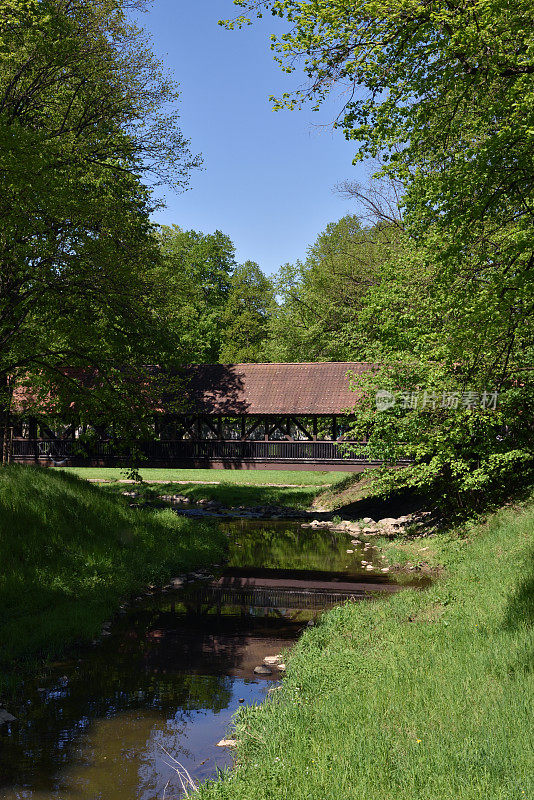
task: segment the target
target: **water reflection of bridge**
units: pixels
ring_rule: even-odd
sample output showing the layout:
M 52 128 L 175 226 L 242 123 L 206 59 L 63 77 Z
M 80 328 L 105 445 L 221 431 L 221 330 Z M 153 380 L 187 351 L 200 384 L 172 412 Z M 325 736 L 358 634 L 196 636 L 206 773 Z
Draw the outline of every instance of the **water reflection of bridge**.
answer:
M 227 574 L 217 580 L 201 584 L 194 584 L 184 589 L 183 600 L 187 608 L 196 613 L 206 612 L 214 609 L 220 614 L 223 606 L 239 608 L 244 612 L 254 609 L 261 610 L 299 609 L 317 611 L 352 600 L 356 601 L 371 597 L 378 592 L 396 592 L 399 587 L 378 576 L 369 576 L 368 580 L 358 580 L 342 574 L 301 571 L 298 578 L 286 576 L 284 570 L 261 570 L 259 574 L 254 575 L 241 573 Z

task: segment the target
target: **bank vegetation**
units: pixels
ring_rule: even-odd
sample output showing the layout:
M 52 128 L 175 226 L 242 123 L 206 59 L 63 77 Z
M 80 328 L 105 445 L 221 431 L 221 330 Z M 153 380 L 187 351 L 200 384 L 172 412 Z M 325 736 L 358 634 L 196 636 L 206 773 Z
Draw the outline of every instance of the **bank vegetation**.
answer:
M 114 615 L 122 602 L 127 602 L 150 584 L 162 585 L 178 573 L 209 564 L 224 557 L 224 538 L 216 527 L 180 518 L 169 509 L 156 511 L 131 509 L 122 497 L 118 498 L 74 476 L 50 470 L 24 467 L 5 467 L 0 472 L 0 560 L 2 567 L 0 578 L 0 695 L 14 686 L 28 668 L 34 671 L 37 665 L 77 644 L 86 643 L 100 634 L 103 623 Z
M 444 575 L 425 590 L 406 590 L 386 600 L 345 604 L 323 615 L 318 625 L 306 631 L 292 653 L 281 689 L 273 692 L 264 704 L 241 709 L 235 725 L 239 743 L 235 770 L 200 789 L 201 800 L 270 800 L 276 796 L 293 800 L 429 800 L 505 800 L 532 796 L 534 789 L 534 745 L 532 735 L 534 631 L 534 503 L 520 507 L 509 507 L 481 522 L 434 536 L 383 543 L 390 562 L 427 562 L 444 567 Z

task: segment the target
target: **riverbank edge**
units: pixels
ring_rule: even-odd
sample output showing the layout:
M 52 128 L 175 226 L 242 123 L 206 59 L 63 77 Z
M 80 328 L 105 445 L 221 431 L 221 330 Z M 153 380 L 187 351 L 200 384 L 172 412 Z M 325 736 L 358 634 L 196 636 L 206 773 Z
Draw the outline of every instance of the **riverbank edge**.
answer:
M 424 562 L 443 568 L 443 577 L 424 591 L 407 590 L 385 600 L 347 604 L 323 614 L 318 626 L 305 631 L 288 660 L 288 670 L 281 687 L 262 706 L 241 709 L 232 735 L 238 739 L 235 768 L 218 781 L 201 785 L 198 800 L 270 800 L 277 796 L 292 800 L 426 800 L 482 800 L 532 796 L 534 789 L 534 746 L 531 734 L 531 711 L 534 701 L 534 675 L 531 668 L 534 652 L 534 501 L 505 508 L 482 521 L 425 537 L 375 540 L 391 565 Z
M 106 625 L 118 610 L 150 586 L 162 586 L 178 574 L 209 566 L 224 558 L 227 542 L 217 524 L 177 517 L 171 510 L 131 509 L 126 502 L 75 476 L 40 468 L 11 466 L 0 469 L 0 556 L 3 567 L 0 583 L 0 708 L 17 691 L 27 675 L 45 671 L 47 662 L 106 633 Z
M 139 483 L 131 486 L 115 482 L 94 484 L 102 491 L 110 494 L 129 497 L 132 503 L 168 503 L 170 497 L 179 497 L 191 504 L 200 506 L 204 503 L 218 503 L 228 509 L 235 507 L 243 509 L 262 506 L 283 507 L 305 512 L 323 490 L 322 486 L 305 485 L 292 487 L 269 484 L 257 484 L 251 485 L 227 483 L 202 483 L 177 485 L 170 483 Z M 166 500 L 162 501 L 163 496 Z

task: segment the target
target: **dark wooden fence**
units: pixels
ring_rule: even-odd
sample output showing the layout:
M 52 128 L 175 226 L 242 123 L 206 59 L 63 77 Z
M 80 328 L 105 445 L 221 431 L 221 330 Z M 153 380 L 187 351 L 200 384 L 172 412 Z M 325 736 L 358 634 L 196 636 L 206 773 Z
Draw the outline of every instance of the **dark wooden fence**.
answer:
M 333 441 L 280 441 L 190 440 L 166 441 L 157 440 L 138 443 L 137 448 L 144 461 L 161 464 L 217 462 L 234 463 L 263 462 L 328 463 L 372 465 L 379 462 L 371 462 L 363 456 L 347 457 L 342 443 Z M 14 439 L 12 449 L 13 461 L 44 463 L 53 463 L 66 461 L 78 464 L 99 462 L 112 464 L 121 460 L 121 451 L 112 441 L 99 441 L 88 444 L 74 440 Z

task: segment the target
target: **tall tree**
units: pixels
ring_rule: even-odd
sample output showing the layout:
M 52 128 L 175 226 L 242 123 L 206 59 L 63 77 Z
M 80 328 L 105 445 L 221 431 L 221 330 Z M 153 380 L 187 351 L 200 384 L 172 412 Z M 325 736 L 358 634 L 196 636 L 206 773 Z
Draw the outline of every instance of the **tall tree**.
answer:
M 149 275 L 156 294 L 154 310 L 161 325 L 166 326 L 172 339 L 172 352 L 167 354 L 167 363 L 179 363 L 192 362 L 217 363 L 224 333 L 222 323 L 225 309 L 231 289 L 231 276 L 235 267 L 234 246 L 229 237 L 219 231 L 209 234 L 192 230 L 184 231 L 177 225 L 161 227 L 158 238 L 162 261 Z
M 233 271 L 228 299 L 222 318 L 223 335 L 219 360 L 224 363 L 255 362 L 267 360 L 266 347 L 269 333 L 268 324 L 274 301 L 273 286 L 255 262 L 247 261 Z
M 357 0 L 348 4 L 342 0 L 235 0 L 247 12 L 228 26 L 245 22 L 266 9 L 289 22 L 289 30 L 271 43 L 281 67 L 290 72 L 302 64 L 308 84 L 274 102 L 278 108 L 310 101 L 318 106 L 333 87 L 344 87 L 347 100 L 336 123 L 348 139 L 359 142 L 356 158 L 380 157 L 384 165 L 379 173 L 403 184 L 404 222 L 412 258 L 395 265 L 366 295 L 363 315 L 375 325 L 366 330 L 380 350 L 386 340 L 393 345 L 388 359 L 396 368 L 379 371 L 360 385 L 359 422 L 354 434 L 368 433 L 374 454 L 398 454 L 399 441 L 416 462 L 397 479 L 435 487 L 437 497 L 448 496 L 459 504 L 482 498 L 492 488 L 512 485 L 534 465 L 532 428 L 534 348 L 534 136 L 534 30 L 531 23 L 532 4 L 526 0 L 510 3 L 499 0 L 435 0 Z M 451 390 L 464 399 L 497 390 L 501 402 L 497 411 L 462 405 L 452 415 L 448 407 L 395 407 L 379 413 L 374 401 L 375 389 L 436 392 Z M 397 303 L 404 279 L 421 290 L 409 295 L 406 311 Z M 393 330 L 406 332 L 396 352 Z
M 271 45 L 280 64 L 290 73 L 302 65 L 308 84 L 274 102 L 277 108 L 309 102 L 319 105 L 333 86 L 344 87 L 347 100 L 336 123 L 348 139 L 359 142 L 357 158 L 381 156 L 384 164 L 382 173 L 404 184 L 405 222 L 410 233 L 432 249 L 443 279 L 454 287 L 451 297 L 479 295 L 493 298 L 482 325 L 491 337 L 491 317 L 498 301 L 500 314 L 507 319 L 507 336 L 497 335 L 479 369 L 498 381 L 509 366 L 525 360 L 525 352 L 517 348 L 521 320 L 533 313 L 534 279 L 534 136 L 534 31 L 531 24 L 532 4 L 527 0 L 504 4 L 499 0 L 438 0 L 429 4 L 411 0 L 357 0 L 349 4 L 342 0 L 234 0 L 246 13 L 227 25 L 234 26 L 267 9 L 290 23 L 290 29 L 279 37 L 273 36 Z M 481 301 L 471 323 L 480 327 Z M 473 368 L 479 367 L 473 352 Z
M 149 218 L 153 205 L 150 191 L 141 183 L 139 175 L 151 176 L 153 184 L 163 179 L 180 188 L 199 159 L 192 157 L 176 123 L 177 87 L 163 72 L 147 46 L 144 34 L 127 20 L 128 6 L 144 7 L 144 2 L 129 3 L 125 0 L 45 0 L 37 1 L 1 0 L 0 29 L 0 380 L 3 385 L 33 372 L 35 381 L 54 375 L 57 391 L 67 367 L 95 367 L 109 386 L 115 385 L 117 400 L 132 383 L 124 383 L 124 375 L 144 361 L 150 351 L 151 321 L 144 274 L 147 264 L 158 262 L 158 251 Z
M 399 261 L 406 244 L 402 226 L 385 221 L 365 226 L 356 215 L 347 215 L 337 222 L 329 224 L 310 248 L 306 262 L 283 266 L 276 279 L 277 292 L 281 302 L 272 315 L 271 328 L 272 337 L 271 352 L 276 359 L 288 361 L 323 360 L 362 360 L 377 348 L 376 342 L 371 346 L 364 334 L 363 319 L 367 311 L 366 298 L 371 288 L 382 282 L 385 274 L 385 265 L 393 260 Z

